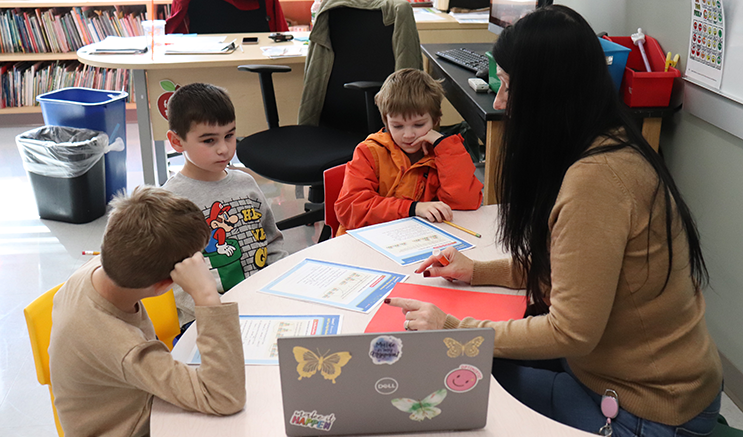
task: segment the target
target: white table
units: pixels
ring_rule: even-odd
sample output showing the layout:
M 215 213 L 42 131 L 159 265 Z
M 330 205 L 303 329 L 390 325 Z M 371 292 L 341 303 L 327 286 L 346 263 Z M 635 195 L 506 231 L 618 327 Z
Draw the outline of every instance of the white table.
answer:
M 306 258 L 350 264 L 411 275 L 406 282 L 453 288 L 471 289 L 466 284 L 451 283 L 439 278 L 424 278 L 413 273 L 417 265 L 401 266 L 348 235 L 344 235 L 300 251 L 256 273 L 224 295 L 222 301 L 238 302 L 241 314 L 343 314 L 342 333 L 362 333 L 373 315 L 347 311 L 328 306 L 273 296 L 256 291 Z M 264 436 L 285 435 L 278 366 L 246 366 L 247 403 L 244 410 L 232 416 L 218 417 L 185 411 L 157 398 L 154 400 L 151 419 L 151 436 L 156 437 L 182 437 L 211 435 L 228 436 Z M 556 422 L 533 411 L 519 402 L 504 390 L 491 376 L 488 424 L 484 429 L 434 434 L 438 436 L 543 436 L 566 437 L 591 435 Z M 491 205 L 472 212 L 455 211 L 453 222 L 483 234 L 479 239 L 443 224 L 442 228 L 476 245 L 465 253 L 473 259 L 486 260 L 506 256 L 495 242 L 497 206 Z M 195 342 L 195 329 L 189 329 L 173 350 L 175 358 L 185 361 Z M 516 291 L 497 287 L 477 287 L 476 290 L 512 294 Z

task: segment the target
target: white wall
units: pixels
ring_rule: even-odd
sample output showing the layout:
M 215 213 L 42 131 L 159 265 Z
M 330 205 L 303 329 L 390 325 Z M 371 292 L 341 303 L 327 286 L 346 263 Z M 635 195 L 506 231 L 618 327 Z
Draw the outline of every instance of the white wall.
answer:
M 554 0 L 554 4 L 559 4 L 567 6 L 577 11 L 589 22 L 596 33 L 606 32 L 611 36 L 619 36 L 625 34 L 625 23 L 626 9 L 625 0 Z

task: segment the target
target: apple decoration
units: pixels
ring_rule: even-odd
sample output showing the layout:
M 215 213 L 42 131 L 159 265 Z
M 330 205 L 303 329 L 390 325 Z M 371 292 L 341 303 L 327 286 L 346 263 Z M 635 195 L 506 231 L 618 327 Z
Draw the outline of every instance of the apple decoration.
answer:
M 159 82 L 161 87 L 165 92 L 160 95 L 157 101 L 157 105 L 159 113 L 164 119 L 168 120 L 167 114 L 167 110 L 168 102 L 174 91 L 181 87 L 168 80 L 163 80 Z

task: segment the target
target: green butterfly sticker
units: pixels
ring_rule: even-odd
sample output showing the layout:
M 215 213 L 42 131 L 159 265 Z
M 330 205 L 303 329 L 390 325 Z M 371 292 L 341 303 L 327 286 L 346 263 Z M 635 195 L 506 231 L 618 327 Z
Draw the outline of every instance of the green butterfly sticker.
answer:
M 435 407 L 444 400 L 447 394 L 447 389 L 441 389 L 419 401 L 407 398 L 399 398 L 391 400 L 391 402 L 395 407 L 404 412 L 411 413 L 409 417 L 412 420 L 420 422 L 427 418 L 431 419 L 437 416 L 441 413 L 441 409 Z

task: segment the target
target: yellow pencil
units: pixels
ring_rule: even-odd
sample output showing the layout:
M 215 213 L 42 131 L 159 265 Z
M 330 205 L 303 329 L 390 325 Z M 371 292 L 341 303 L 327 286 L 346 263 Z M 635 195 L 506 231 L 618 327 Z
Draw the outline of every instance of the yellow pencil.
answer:
M 468 229 L 453 223 L 449 221 L 443 221 L 443 223 L 447 224 L 460 230 L 470 234 L 478 238 L 481 238 L 481 234 L 480 234 Z

